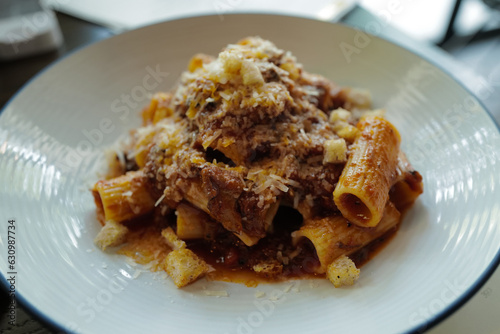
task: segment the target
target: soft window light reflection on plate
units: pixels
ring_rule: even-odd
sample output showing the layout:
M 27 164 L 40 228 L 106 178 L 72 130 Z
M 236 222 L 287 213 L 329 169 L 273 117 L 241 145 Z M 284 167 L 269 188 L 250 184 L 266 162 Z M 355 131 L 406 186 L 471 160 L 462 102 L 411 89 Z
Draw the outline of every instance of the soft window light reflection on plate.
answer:
M 119 269 L 119 271 L 121 274 L 123 276 L 127 278 L 132 279 L 132 277 L 128 272 L 123 269 Z

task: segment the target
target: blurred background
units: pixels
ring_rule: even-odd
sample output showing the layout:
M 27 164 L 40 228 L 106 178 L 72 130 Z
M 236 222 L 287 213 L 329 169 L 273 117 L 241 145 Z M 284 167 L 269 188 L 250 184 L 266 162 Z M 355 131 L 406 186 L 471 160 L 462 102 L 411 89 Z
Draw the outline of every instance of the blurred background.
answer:
M 164 20 L 200 14 L 218 14 L 222 20 L 224 14 L 234 12 L 266 12 L 305 16 L 328 21 L 341 21 L 355 11 L 365 10 L 380 20 L 381 24 L 390 26 L 400 31 L 416 46 L 434 46 L 448 53 L 452 59 L 463 66 L 461 75 L 465 81 L 473 77 L 476 82 L 483 82 L 491 87 L 490 96 L 482 101 L 490 111 L 500 110 L 500 99 L 492 96 L 500 92 L 500 0 L 312 0 L 305 2 L 297 0 L 195 0 L 180 2 L 153 0 L 132 1 L 109 0 L 0 0 L 0 106 L 4 105 L 13 94 L 31 77 L 52 62 L 74 49 L 125 31 Z
M 234 12 L 265 12 L 304 16 L 327 21 L 337 21 L 360 27 L 370 20 L 376 19 L 385 28 L 383 36 L 412 49 L 446 70 L 476 95 L 491 113 L 496 122 L 500 125 L 500 0 L 310 0 L 306 2 L 295 0 L 260 1 L 236 0 L 195 0 L 180 2 L 153 0 L 133 1 L 109 0 L 0 0 L 0 108 L 4 107 L 20 88 L 41 70 L 72 51 L 87 45 L 142 26 L 165 20 L 201 14 L 218 14 L 223 21 L 223 15 Z M 447 333 L 450 328 L 456 329 L 461 325 L 457 318 L 468 316 L 478 323 L 476 334 L 500 332 L 500 319 L 487 313 L 489 309 L 498 310 L 500 306 L 500 279 L 489 283 L 461 311 L 431 333 Z M 18 305 L 16 326 L 8 325 L 7 312 L 8 298 L 5 292 L 0 290 L 0 333 L 49 333 L 53 331 Z M 480 297 L 490 298 L 487 305 Z

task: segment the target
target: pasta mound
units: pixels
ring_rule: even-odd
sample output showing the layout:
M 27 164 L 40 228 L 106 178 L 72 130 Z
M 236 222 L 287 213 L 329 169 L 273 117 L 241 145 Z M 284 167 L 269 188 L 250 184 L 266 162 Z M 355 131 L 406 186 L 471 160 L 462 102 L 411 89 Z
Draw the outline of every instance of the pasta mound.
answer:
M 143 125 L 132 132 L 130 140 L 114 158 L 112 179 L 98 181 L 93 191 L 100 221 L 106 228 L 108 219 L 127 227 L 125 241 L 129 245 L 125 254 L 136 256 L 144 247 L 144 236 L 157 239 L 149 244 L 162 249 L 147 249 L 148 258 L 167 271 L 179 288 L 206 274 L 217 279 L 217 271 L 245 271 L 273 280 L 314 275 L 330 275 L 332 262 L 349 255 L 359 263 L 364 262 L 359 250 L 397 226 L 400 220 L 399 210 L 413 202 L 422 191 L 421 177 L 412 167 L 399 147 L 399 132 L 377 111 L 371 111 L 371 98 L 367 91 L 340 86 L 319 75 L 308 73 L 290 52 L 281 50 L 269 41 L 256 37 L 251 37 L 229 45 L 216 57 L 200 54 L 194 56 L 173 91 L 157 93 L 142 113 Z M 207 274 L 207 262 L 216 269 Z M 353 263 L 348 272 L 356 269 Z

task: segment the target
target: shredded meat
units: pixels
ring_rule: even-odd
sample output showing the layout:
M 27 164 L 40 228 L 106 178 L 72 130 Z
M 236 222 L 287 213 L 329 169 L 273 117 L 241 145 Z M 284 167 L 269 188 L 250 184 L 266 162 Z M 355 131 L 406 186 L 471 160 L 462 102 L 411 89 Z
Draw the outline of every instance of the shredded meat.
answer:
M 242 221 L 240 212 L 239 212 L 237 202 L 243 190 L 244 184 L 236 172 L 212 166 L 208 166 L 201 170 L 202 188 L 207 194 L 209 198 L 207 207 L 210 213 L 217 221 L 221 222 L 226 229 L 232 232 L 241 232 L 242 228 Z
M 164 202 L 173 207 L 185 200 L 202 209 L 229 231 L 259 239 L 265 236 L 269 227 L 269 213 L 275 203 L 284 203 L 297 208 L 307 206 L 309 214 L 319 215 L 337 211 L 332 198 L 332 193 L 344 164 L 323 164 L 324 144 L 326 140 L 339 138 L 328 119 L 331 110 L 341 107 L 352 107 L 345 89 L 320 76 L 307 73 L 291 54 L 278 49 L 270 42 L 257 38 L 248 38 L 235 45 L 230 45 L 216 58 L 199 54 L 194 57 L 175 90 L 163 97 L 155 106 L 146 108 L 143 114 L 145 126 L 135 135 L 130 156 L 140 156 L 147 152 L 145 167 L 146 174 L 164 195 Z M 144 138 L 154 138 L 149 146 L 140 144 Z

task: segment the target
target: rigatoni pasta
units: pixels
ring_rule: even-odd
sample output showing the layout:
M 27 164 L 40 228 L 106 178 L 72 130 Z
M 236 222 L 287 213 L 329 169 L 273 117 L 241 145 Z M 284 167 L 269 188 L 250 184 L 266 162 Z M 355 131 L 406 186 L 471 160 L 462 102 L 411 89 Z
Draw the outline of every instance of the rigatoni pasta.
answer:
M 313 219 L 307 220 L 299 230 L 292 233 L 293 244 L 297 244 L 301 238 L 306 238 L 310 240 L 314 246 L 320 265 L 315 269 L 317 273 L 325 273 L 328 266 L 337 258 L 343 255 L 348 255 L 362 248 L 372 241 L 382 236 L 388 231 L 399 223 L 400 213 L 391 202 L 387 202 L 386 206 L 383 211 L 383 216 L 380 222 L 376 227 L 369 229 L 361 228 L 350 223 L 348 219 L 339 215 L 326 217 L 319 219 Z M 336 240 L 335 244 L 331 240 Z
M 386 120 L 378 116 L 370 116 L 362 117 L 357 126 L 360 131 L 351 147 L 351 152 L 333 194 L 335 203 L 343 216 L 356 225 L 367 227 L 374 227 L 380 222 L 389 196 L 389 191 L 396 176 L 396 169 L 398 162 L 400 136 L 396 128 Z
M 401 136 L 380 110 L 370 111 L 370 94 L 366 91 L 338 85 L 319 75 L 307 73 L 291 54 L 260 38 L 252 37 L 228 46 L 216 57 L 199 54 L 193 57 L 173 91 L 156 93 L 142 112 L 142 126 L 134 130 L 114 161 L 113 170 L 123 173 L 97 182 L 92 190 L 102 228 L 95 241 L 103 250 L 121 244 L 119 251 L 141 264 L 149 263 L 150 268 L 167 272 L 177 287 L 182 287 L 204 276 L 210 279 L 241 282 L 253 287 L 259 280 L 268 281 L 317 277 L 327 278 L 337 287 L 354 284 L 360 273 L 358 268 L 382 240 L 397 229 L 401 221 L 401 211 L 415 201 L 423 190 L 421 176 L 413 168 L 400 148 Z
M 113 221 L 118 223 L 138 217 L 150 212 L 154 207 L 154 201 L 146 187 L 146 181 L 142 172 L 138 171 L 137 172 L 131 171 L 124 175 L 108 180 L 102 180 L 96 183 L 94 187 L 93 192 L 98 208 L 98 212 L 103 215 L 103 223 L 106 221 Z

